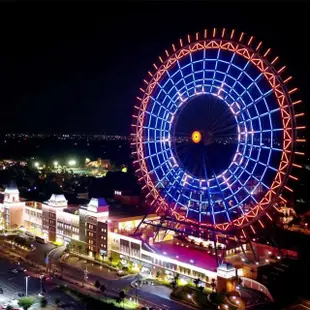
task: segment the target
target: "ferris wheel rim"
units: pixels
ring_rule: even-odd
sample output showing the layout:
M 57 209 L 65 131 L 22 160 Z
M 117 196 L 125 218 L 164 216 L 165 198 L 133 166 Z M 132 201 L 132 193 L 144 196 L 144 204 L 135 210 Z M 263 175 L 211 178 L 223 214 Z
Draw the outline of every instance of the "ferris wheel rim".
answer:
M 227 50 L 240 55 L 248 59 L 248 61 L 255 64 L 256 68 L 260 69 L 270 84 L 273 91 L 278 93 L 277 99 L 281 112 L 281 116 L 285 111 L 286 115 L 283 118 L 283 126 L 284 136 L 288 136 L 290 141 L 286 144 L 284 142 L 279 169 L 283 163 L 285 164 L 286 172 L 277 173 L 275 180 L 278 184 L 273 183 L 271 188 L 255 207 L 243 216 L 229 223 L 224 223 L 211 225 L 207 223 L 201 223 L 202 226 L 211 227 L 221 230 L 242 227 L 249 225 L 263 214 L 267 212 L 268 207 L 280 193 L 284 187 L 291 169 L 294 152 L 295 133 L 294 114 L 294 110 L 289 93 L 284 83 L 272 64 L 264 57 L 263 57 L 249 45 L 221 38 L 211 38 L 190 42 L 186 45 L 181 45 L 180 49 L 176 50 L 170 56 L 167 52 L 167 58 L 164 62 L 161 58 L 161 66 L 156 68 L 155 74 L 150 74 L 152 78 L 148 83 L 143 95 L 139 109 L 138 116 L 133 122 L 137 125 L 140 121 L 140 127 L 136 125 L 136 140 L 134 144 L 137 149 L 136 154 L 140 172 L 142 172 L 142 178 L 150 194 L 161 208 L 169 208 L 167 204 L 160 194 L 149 176 L 149 172 L 143 158 L 143 137 L 142 133 L 143 119 L 141 122 L 141 116 L 145 107 L 145 103 L 149 100 L 156 85 L 164 73 L 168 71 L 173 64 L 173 56 L 175 65 L 178 53 L 188 54 L 199 50 L 214 49 Z M 181 218 L 179 213 L 170 210 L 175 217 Z M 191 222 L 196 223 L 188 218 L 183 218 L 187 222 Z M 282 97 L 286 102 L 284 108 Z M 178 59 L 182 59 L 183 56 Z

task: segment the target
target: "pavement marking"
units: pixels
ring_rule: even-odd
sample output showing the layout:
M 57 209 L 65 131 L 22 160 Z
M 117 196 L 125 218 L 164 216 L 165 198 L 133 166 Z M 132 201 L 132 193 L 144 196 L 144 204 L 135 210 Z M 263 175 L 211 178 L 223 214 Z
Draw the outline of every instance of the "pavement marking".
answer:
M 164 304 L 161 304 L 162 306 L 168 309 L 170 308 L 170 307 Z

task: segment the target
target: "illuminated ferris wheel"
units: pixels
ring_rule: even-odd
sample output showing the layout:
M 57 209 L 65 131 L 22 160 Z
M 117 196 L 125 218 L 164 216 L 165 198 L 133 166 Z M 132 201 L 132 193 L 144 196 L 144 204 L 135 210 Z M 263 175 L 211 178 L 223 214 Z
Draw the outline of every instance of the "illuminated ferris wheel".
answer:
M 304 142 L 297 136 L 304 127 L 299 125 L 299 118 L 304 113 L 295 113 L 295 106 L 302 101 L 291 98 L 298 89 L 286 87 L 292 77 L 283 77 L 285 66 L 277 68 L 278 57 L 271 57 L 271 49 L 264 49 L 261 42 L 255 43 L 253 37 L 231 31 L 215 29 L 189 36 L 165 52 L 165 57 L 159 57 L 160 65 L 153 64 L 155 73 L 149 72 L 149 79 L 145 81 L 133 120 L 133 142 L 136 170 L 151 206 L 156 208 L 157 214 L 165 214 L 179 223 L 183 223 L 221 232 L 230 232 L 247 228 L 255 233 L 255 224 L 264 228 L 264 219 L 272 220 L 272 208 L 280 201 L 287 202 L 282 196 L 283 190 L 292 191 L 288 184 L 290 179 L 297 180 L 292 173 L 292 167 L 299 167 L 294 161 L 295 155 L 302 155 L 296 149 L 297 142 Z

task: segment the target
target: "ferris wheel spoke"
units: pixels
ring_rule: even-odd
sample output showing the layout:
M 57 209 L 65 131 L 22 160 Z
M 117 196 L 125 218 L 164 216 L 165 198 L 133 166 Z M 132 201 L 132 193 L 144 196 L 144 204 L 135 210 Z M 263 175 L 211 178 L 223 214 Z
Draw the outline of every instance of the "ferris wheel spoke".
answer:
M 221 126 L 221 124 L 225 124 L 232 121 L 233 119 L 231 112 L 226 110 L 227 111 L 222 111 L 214 120 L 210 126 L 211 131 L 212 130 L 216 130 L 214 129 L 218 126 Z
M 237 127 L 236 126 L 235 124 L 233 125 L 227 126 L 227 127 L 216 130 L 212 132 L 212 133 L 216 135 L 216 134 L 227 131 L 228 130 L 230 130 Z

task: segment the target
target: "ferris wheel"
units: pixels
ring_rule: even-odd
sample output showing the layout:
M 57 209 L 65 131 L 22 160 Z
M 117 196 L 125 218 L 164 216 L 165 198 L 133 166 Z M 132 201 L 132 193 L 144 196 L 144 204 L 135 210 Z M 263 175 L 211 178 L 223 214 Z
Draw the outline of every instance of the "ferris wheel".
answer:
M 159 65 L 153 64 L 155 72 L 148 72 L 149 77 L 141 91 L 141 95 L 133 118 L 133 154 L 135 158 L 136 172 L 146 192 L 146 198 L 159 214 L 165 213 L 179 222 L 198 225 L 203 228 L 224 232 L 249 229 L 255 234 L 255 224 L 264 228 L 265 219 L 273 221 L 271 209 L 280 201 L 287 202 L 282 195 L 283 191 L 292 191 L 288 184 L 289 180 L 297 180 L 292 169 L 300 166 L 294 163 L 295 157 L 303 154 L 296 151 L 297 142 L 305 142 L 300 137 L 305 126 L 299 125 L 299 119 L 304 114 L 295 112 L 297 106 L 301 101 L 294 98 L 297 88 L 288 88 L 287 84 L 293 78 L 284 76 L 285 66 L 278 68 L 278 57 L 272 57 L 271 49 L 264 49 L 261 42 L 255 43 L 254 37 L 232 31 L 214 29 L 182 39 L 170 49 L 165 51 L 165 57 L 159 57 Z

